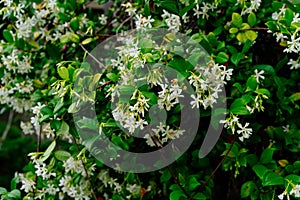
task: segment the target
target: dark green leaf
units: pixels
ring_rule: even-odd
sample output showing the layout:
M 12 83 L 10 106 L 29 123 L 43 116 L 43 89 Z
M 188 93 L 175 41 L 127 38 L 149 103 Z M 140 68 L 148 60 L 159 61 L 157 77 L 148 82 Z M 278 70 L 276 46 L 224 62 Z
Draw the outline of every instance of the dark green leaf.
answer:
M 266 173 L 270 171 L 269 169 L 264 166 L 260 164 L 256 164 L 258 165 L 254 165 L 252 169 L 253 169 L 257 176 L 258 176 L 262 181 Z
M 253 181 L 249 181 L 247 182 L 246 182 L 242 185 L 241 190 L 241 198 L 245 198 L 249 196 L 258 189 L 257 188 L 257 187 Z
M 276 149 L 274 148 L 266 148 L 262 153 L 260 158 L 260 162 L 263 164 L 266 164 L 272 161 L 274 159 L 272 159 L 274 151 L 276 151 Z
M 238 99 L 234 99 L 236 100 L 231 104 L 230 108 L 230 112 L 234 113 L 232 114 L 245 115 L 249 115 L 250 113 L 248 109 L 246 107 L 244 103 L 243 99 L 239 98 Z
M 263 186 L 281 185 L 285 184 L 284 183 L 284 181 L 283 177 L 282 177 L 279 175 L 273 172 L 269 172 L 269 174 L 268 172 L 263 180 Z
M 248 23 L 252 28 L 256 23 L 256 16 L 252 11 L 248 16 L 247 21 L 248 19 Z

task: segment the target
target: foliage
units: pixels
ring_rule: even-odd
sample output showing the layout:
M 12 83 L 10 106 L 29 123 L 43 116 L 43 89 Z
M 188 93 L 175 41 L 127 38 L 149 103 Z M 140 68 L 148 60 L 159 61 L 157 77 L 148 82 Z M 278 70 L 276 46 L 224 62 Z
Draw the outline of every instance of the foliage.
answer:
M 126 2 L 120 1 L 97 1 L 102 10 L 89 6 L 91 2 L 83 0 L 0 0 L 1 26 L 2 38 L 0 48 L 1 55 L 0 74 L 0 101 L 4 111 L 12 110 L 23 117 L 19 125 L 25 135 L 37 135 L 37 151 L 29 154 L 30 160 L 21 173 L 17 171 L 10 190 L 0 188 L 1 199 L 173 199 L 264 199 L 300 198 L 300 142 L 299 105 L 300 32 L 299 1 L 223 0 L 206 1 L 196 0 L 151 0 Z M 182 130 L 180 115 L 184 109 L 180 101 L 183 96 L 189 98 L 189 106 L 194 110 L 198 109 L 201 122 L 193 142 L 186 152 L 171 165 L 154 172 L 142 173 L 123 172 L 117 166 L 113 169 L 104 165 L 107 161 L 118 160 L 119 150 L 113 149 L 100 138 L 104 135 L 122 149 L 134 152 L 148 152 L 190 134 L 190 129 Z M 123 47 L 117 51 L 117 58 L 104 61 L 95 59 L 91 63 L 106 66 L 101 70 L 96 70 L 86 60 L 97 45 L 115 34 L 120 35 L 120 42 L 124 42 Z M 199 145 L 204 139 L 209 123 L 216 127 L 221 124 L 224 128 L 217 144 L 207 156 L 199 158 Z M 224 110 L 214 110 L 217 101 L 221 99 L 222 85 L 225 85 L 227 106 L 225 119 L 212 121 L 209 117 L 222 115 Z M 159 39 L 151 38 L 151 28 L 164 28 L 168 31 Z M 96 117 L 76 118 L 76 114 L 85 112 L 94 104 Z M 144 134 L 144 138 L 134 138 L 149 123 L 156 125 L 151 130 L 154 134 Z M 161 116 L 167 116 L 153 123 L 150 111 L 155 105 Z M 93 146 L 99 143 L 110 150 L 108 155 Z M 138 33 L 129 38 L 121 33 L 132 29 Z M 93 155 L 103 154 L 103 160 L 98 160 Z M 107 54 L 109 59 L 110 49 L 104 49 Z M 78 127 L 83 131 L 85 135 L 78 133 Z M 187 40 L 179 38 L 180 34 L 185 36 Z M 172 70 L 179 73 L 172 75 Z M 141 79 L 145 84 L 138 84 Z

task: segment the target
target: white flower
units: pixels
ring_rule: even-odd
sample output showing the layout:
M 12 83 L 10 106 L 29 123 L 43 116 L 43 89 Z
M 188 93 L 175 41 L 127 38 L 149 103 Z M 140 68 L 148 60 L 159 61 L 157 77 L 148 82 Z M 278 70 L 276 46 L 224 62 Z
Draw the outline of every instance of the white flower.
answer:
M 145 30 L 145 28 L 152 28 L 152 27 L 151 23 L 154 22 L 154 19 L 151 18 L 151 16 L 145 17 L 140 14 L 136 16 L 136 22 L 135 20 L 136 28 L 138 29 Z
M 18 182 L 21 182 L 22 184 L 21 188 L 20 189 L 25 191 L 26 193 L 33 192 L 35 188 L 35 182 L 32 180 L 25 177 L 24 174 L 20 174 L 16 173 L 15 176 L 17 178 Z
M 300 22 L 299 13 L 295 13 L 295 15 L 293 19 L 292 23 L 295 23 Z
M 81 160 L 76 160 L 72 157 L 71 156 L 68 160 L 64 161 L 63 166 L 64 166 L 67 173 L 70 172 L 75 172 L 79 174 L 83 174 L 81 175 L 86 176 L 86 174 L 84 170 L 83 166 L 81 162 Z
M 254 77 L 256 78 L 256 82 L 259 83 L 260 83 L 259 80 L 260 79 L 264 79 L 265 77 L 261 74 L 264 74 L 264 72 L 262 69 L 259 73 L 257 69 L 254 70 L 255 74 Z
M 25 122 L 21 121 L 20 126 L 22 130 L 22 132 L 26 135 L 30 135 L 34 134 L 33 126 L 32 126 L 31 122 Z
M 274 35 L 276 36 L 276 40 L 277 42 L 281 42 L 285 40 L 286 39 L 288 39 L 288 37 L 282 33 L 280 32 L 275 32 Z
M 237 124 L 240 129 L 241 130 L 237 130 L 238 135 L 239 134 L 241 134 L 243 135 L 238 138 L 242 141 L 246 138 L 246 139 L 249 138 L 252 133 L 252 128 L 247 128 L 249 125 L 249 123 L 246 123 L 245 126 L 241 126 L 243 125 L 239 123 Z
M 59 188 L 54 187 L 54 184 L 48 184 L 47 189 L 46 187 L 45 193 L 47 193 L 51 195 L 56 195 L 57 192 L 59 192 Z
M 285 125 L 287 126 L 282 126 L 283 130 L 285 133 L 290 132 L 290 125 Z
M 101 16 L 99 18 L 100 23 L 103 25 L 107 23 L 107 16 L 106 16 L 103 14 L 101 14 Z
M 299 63 L 296 61 L 292 59 L 291 58 L 287 64 L 292 66 L 290 67 L 291 71 L 293 69 L 299 69 L 300 67 L 300 63 Z
M 293 195 L 294 193 L 295 197 L 300 197 L 300 186 L 298 183 L 297 186 L 296 184 L 290 192 L 290 195 Z
M 281 200 L 283 200 L 284 196 L 284 193 L 283 193 L 279 195 L 278 194 L 278 198 Z
M 181 25 L 180 18 L 179 16 L 172 14 L 171 14 L 165 10 L 163 10 L 164 14 L 161 16 L 166 19 L 165 20 L 165 21 L 168 27 L 168 31 L 169 30 L 175 33 L 179 31 Z
M 291 41 L 287 41 L 287 43 L 288 47 L 284 49 L 283 53 L 284 52 L 291 53 L 293 52 L 296 53 L 300 52 L 300 37 L 297 37 L 296 34 L 293 34 L 291 37 Z

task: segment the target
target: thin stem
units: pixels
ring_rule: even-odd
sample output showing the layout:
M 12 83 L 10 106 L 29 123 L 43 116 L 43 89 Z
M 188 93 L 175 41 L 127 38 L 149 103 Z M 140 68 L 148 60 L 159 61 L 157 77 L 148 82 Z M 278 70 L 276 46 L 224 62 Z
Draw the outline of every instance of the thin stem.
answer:
M 1 136 L 1 141 L 4 141 L 6 138 L 10 129 L 12 124 L 13 114 L 13 110 L 10 110 L 7 124 L 4 132 L 3 133 L 2 138 Z
M 40 124 L 39 132 L 37 134 L 37 153 L 41 152 L 40 151 L 41 141 L 42 127 L 43 129 L 42 124 Z M 37 186 L 38 177 L 36 173 L 35 172 L 35 176 L 34 181 Z M 35 195 L 35 190 L 34 192 L 34 197 Z
M 89 53 L 85 47 L 81 44 L 79 44 L 82 49 L 94 60 L 99 64 L 101 68 L 102 68 L 106 67 L 96 58 L 90 53 Z
M 116 33 L 117 35 L 119 33 L 119 29 L 123 27 L 123 25 L 131 19 L 132 19 L 134 15 L 132 15 L 130 16 L 120 24 L 121 25 L 117 28 Z
M 267 31 L 270 29 L 268 28 L 262 27 L 258 27 L 256 28 L 252 28 L 242 29 L 245 30 L 252 30 L 263 31 Z
M 176 183 L 185 195 L 190 199 L 192 199 L 192 196 L 185 190 L 180 181 L 176 176 L 174 172 L 170 166 L 167 166 L 167 168 L 171 175 L 175 181 Z M 154 142 L 156 146 L 160 148 L 163 147 L 162 144 L 156 136 L 151 135 L 151 137 Z M 162 156 L 165 162 L 165 160 L 164 155 L 162 155 Z
M 220 167 L 231 151 L 233 147 L 235 141 L 237 137 L 235 137 L 230 146 L 230 147 L 223 158 L 222 159 L 214 170 L 202 185 L 197 189 L 194 195 L 191 195 L 193 196 L 188 199 L 188 200 L 192 200 L 194 196 L 198 193 L 207 185 L 209 181 L 215 174 Z
M 94 190 L 93 185 L 92 183 L 89 175 L 83 160 L 80 156 L 80 160 L 82 164 L 82 165 L 87 176 L 88 181 L 90 185 L 94 199 L 97 200 L 97 197 Z M 77 142 L 75 137 L 73 136 L 72 135 L 73 139 L 73 140 L 76 146 L 78 153 L 80 153 L 80 150 Z

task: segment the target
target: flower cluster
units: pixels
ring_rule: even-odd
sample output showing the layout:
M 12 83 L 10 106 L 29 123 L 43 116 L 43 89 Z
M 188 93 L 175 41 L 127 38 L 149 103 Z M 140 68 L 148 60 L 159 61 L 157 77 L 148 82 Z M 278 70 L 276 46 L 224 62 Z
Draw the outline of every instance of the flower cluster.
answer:
M 230 112 L 230 116 L 225 120 L 221 120 L 220 123 L 224 123 L 224 128 L 231 129 L 232 134 L 235 134 L 235 130 L 238 135 L 239 135 L 239 139 L 240 141 L 244 141 L 244 139 L 248 139 L 252 133 L 252 128 L 248 128 L 249 124 L 248 122 L 243 126 L 241 122 L 240 122 L 238 117 L 235 115 L 231 113 Z

